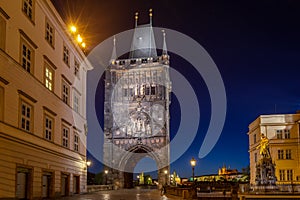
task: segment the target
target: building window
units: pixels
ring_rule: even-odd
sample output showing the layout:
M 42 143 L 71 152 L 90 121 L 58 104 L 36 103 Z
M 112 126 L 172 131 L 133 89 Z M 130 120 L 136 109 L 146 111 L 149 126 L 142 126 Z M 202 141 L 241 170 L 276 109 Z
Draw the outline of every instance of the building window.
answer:
M 254 139 L 254 145 L 257 141 L 257 137 L 255 133 L 253 137 Z
M 64 126 L 63 125 L 62 132 L 62 146 L 68 148 L 69 144 L 69 128 L 68 128 Z
M 284 159 L 284 151 L 282 150 L 278 150 L 278 157 L 279 161 L 280 159 Z
M 54 45 L 54 39 L 55 33 L 54 28 L 51 23 L 47 20 L 46 21 L 45 34 L 45 38 L 49 44 L 53 47 Z
M 285 170 L 279 170 L 279 180 L 281 181 L 285 181 Z
M 292 169 L 288 169 L 287 172 L 287 179 L 288 181 L 292 181 L 293 179 L 293 170 Z
M 74 93 L 73 102 L 73 108 L 75 112 L 79 113 L 80 105 L 80 96 L 77 92 L 74 91 L 73 95 Z
M 23 0 L 23 7 L 22 9 L 23 11 L 30 20 L 33 21 L 34 13 L 34 0 Z
M 62 98 L 63 102 L 69 105 L 70 105 L 70 87 L 68 83 L 64 80 L 62 82 Z
M 155 95 L 156 91 L 155 90 L 155 86 L 151 86 L 151 95 Z
M 254 161 L 256 164 L 257 160 L 257 153 L 254 153 Z
M 74 63 L 74 75 L 78 77 L 79 79 L 79 69 L 80 65 L 79 65 L 78 61 L 75 60 Z
M 290 139 L 290 130 L 286 129 L 284 130 L 285 138 L 286 139 Z
M 291 149 L 287 149 L 286 152 L 286 159 L 292 159 L 291 153 Z
M 74 135 L 74 151 L 78 152 L 79 150 L 79 136 L 76 132 Z
M 54 71 L 52 67 L 47 63 L 45 63 L 45 68 L 44 83 L 46 87 L 47 88 L 51 91 L 53 91 L 54 81 Z
M 63 49 L 63 60 L 65 63 L 66 64 L 69 66 L 69 50 L 64 44 Z
M 21 105 L 20 122 L 20 128 L 26 131 L 30 132 L 32 131 L 33 115 L 33 107 L 29 104 L 22 100 L 21 101 Z
M 45 131 L 44 129 L 45 137 L 46 139 L 52 141 L 53 139 L 53 125 L 54 121 L 53 118 L 49 117 L 51 116 L 45 115 L 45 123 L 44 127 Z
M 276 133 L 277 139 L 282 139 L 283 138 L 282 135 L 282 130 L 276 130 Z
M 32 48 L 23 40 L 21 40 L 21 65 L 27 72 L 32 73 L 33 73 L 33 66 L 34 52 Z

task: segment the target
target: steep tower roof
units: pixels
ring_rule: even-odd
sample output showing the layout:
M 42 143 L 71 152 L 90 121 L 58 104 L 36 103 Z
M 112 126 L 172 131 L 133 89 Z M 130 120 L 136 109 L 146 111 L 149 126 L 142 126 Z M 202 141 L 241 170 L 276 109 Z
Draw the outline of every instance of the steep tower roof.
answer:
M 152 9 L 150 9 L 149 12 L 150 19 L 150 23 L 149 24 L 141 25 L 137 25 L 138 15 L 138 13 L 135 14 L 135 28 L 131 46 L 130 53 L 130 58 L 139 58 L 156 57 L 157 55 L 155 40 L 152 25 Z

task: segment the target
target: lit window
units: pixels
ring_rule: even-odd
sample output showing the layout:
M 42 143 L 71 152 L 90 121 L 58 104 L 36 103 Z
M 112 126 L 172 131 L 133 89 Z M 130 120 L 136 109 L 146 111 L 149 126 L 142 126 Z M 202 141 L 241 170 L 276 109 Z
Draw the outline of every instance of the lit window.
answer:
M 32 128 L 31 128 L 33 120 L 33 109 L 31 105 L 23 101 L 21 101 L 21 105 L 20 122 L 20 128 L 24 130 L 29 132 L 32 131 Z
M 284 159 L 284 151 L 282 150 L 278 150 L 278 159 Z
M 45 125 L 44 130 L 45 128 L 44 132 L 45 130 L 45 138 L 48 140 L 52 141 L 53 137 L 52 139 L 53 135 L 53 118 L 49 117 L 51 116 L 45 115 Z
M 288 169 L 287 172 L 287 179 L 288 181 L 292 181 L 293 179 L 293 170 L 292 169 Z
M 63 102 L 69 105 L 70 103 L 70 87 L 68 83 L 64 80 L 62 82 L 62 98 Z
M 53 91 L 54 81 L 54 71 L 52 67 L 50 67 L 46 62 L 45 64 L 45 74 L 44 79 L 46 88 L 47 88 L 51 91 Z
M 73 108 L 75 112 L 79 113 L 80 105 L 80 97 L 77 93 L 77 92 L 74 91 L 73 107 Z
M 283 138 L 282 135 L 282 130 L 276 130 L 277 139 L 282 139 Z
M 286 152 L 286 159 L 292 159 L 291 153 L 291 149 L 287 149 Z
M 78 152 L 79 150 L 79 137 L 77 133 L 75 133 L 74 136 L 74 151 Z
M 33 73 L 33 54 L 34 52 L 32 48 L 26 43 L 22 40 L 21 45 L 21 65 L 27 72 L 32 73 Z
M 63 60 L 69 67 L 69 50 L 64 44 L 63 49 Z
M 62 132 L 62 145 L 63 147 L 67 147 L 68 149 L 69 143 L 69 128 L 68 128 L 64 126 L 63 125 Z
M 285 129 L 284 131 L 285 137 L 285 139 L 290 139 L 290 130 Z
M 50 45 L 53 46 L 54 46 L 54 37 L 55 35 L 54 28 L 47 19 L 46 21 L 46 27 L 45 34 L 45 38 Z
M 34 1 L 32 0 L 23 0 L 23 7 L 22 9 L 23 11 L 32 22 L 34 15 Z
M 280 181 L 285 181 L 285 170 L 279 170 L 279 177 Z

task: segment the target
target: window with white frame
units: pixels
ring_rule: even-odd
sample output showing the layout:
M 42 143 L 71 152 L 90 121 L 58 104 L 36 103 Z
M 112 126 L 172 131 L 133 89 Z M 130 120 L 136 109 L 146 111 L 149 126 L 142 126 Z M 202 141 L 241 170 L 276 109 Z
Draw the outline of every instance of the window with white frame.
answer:
M 80 66 L 78 61 L 76 59 L 74 62 L 74 75 L 78 77 L 79 79 L 79 70 Z
M 291 149 L 287 149 L 286 152 L 286 159 L 292 159 L 292 154 Z
M 74 151 L 78 152 L 79 150 L 79 136 L 75 130 L 74 135 Z
M 20 128 L 26 131 L 30 132 L 32 131 L 33 115 L 33 109 L 32 105 L 31 105 L 23 100 L 21 100 L 20 117 Z
M 277 139 L 282 139 L 283 138 L 282 135 L 282 130 L 276 130 L 276 133 Z
M 290 130 L 286 129 L 284 131 L 285 139 L 290 139 Z
M 51 91 L 53 91 L 54 87 L 54 69 L 46 62 L 45 62 L 44 83 L 46 88 L 47 88 Z
M 53 47 L 54 46 L 55 30 L 53 26 L 49 21 L 47 18 L 45 24 L 46 24 L 45 31 L 45 38 L 48 43 Z
M 284 151 L 282 150 L 278 150 L 278 159 L 284 159 Z
M 281 181 L 285 181 L 285 170 L 279 170 L 279 180 Z
M 69 146 L 69 134 L 70 130 L 67 126 L 63 126 L 62 129 L 62 146 L 68 148 Z
M 80 112 L 80 96 L 75 90 L 73 93 L 73 108 L 75 112 L 80 113 L 79 110 Z
M 69 59 L 70 55 L 69 54 L 69 50 L 67 46 L 65 44 L 63 47 L 63 60 L 65 63 L 66 64 L 69 66 Z
M 286 170 L 287 172 L 287 181 L 292 181 L 293 179 L 293 170 L 291 169 Z
M 23 0 L 22 9 L 23 11 L 30 20 L 33 21 L 34 19 L 34 0 Z
M 54 119 L 48 115 L 46 113 L 44 118 L 45 120 L 44 124 L 45 122 L 44 127 L 44 132 L 45 136 L 44 134 L 45 139 L 52 141 L 53 139 L 53 131 Z
M 32 47 L 22 39 L 21 40 L 21 47 L 20 52 L 21 50 L 21 65 L 27 72 L 32 73 L 33 73 L 34 54 L 34 51 Z
M 62 98 L 63 102 L 69 105 L 70 105 L 70 86 L 67 82 L 67 81 L 63 79 L 62 82 Z

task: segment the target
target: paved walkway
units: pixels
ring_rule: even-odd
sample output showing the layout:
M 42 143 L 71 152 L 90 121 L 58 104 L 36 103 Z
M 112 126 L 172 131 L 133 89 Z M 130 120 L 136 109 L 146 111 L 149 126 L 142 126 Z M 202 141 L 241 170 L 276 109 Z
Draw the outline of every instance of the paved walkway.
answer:
M 120 190 L 117 190 L 101 191 L 93 193 L 80 195 L 75 196 L 58 198 L 57 200 L 177 200 L 181 199 L 181 198 L 173 196 L 168 197 L 164 195 L 162 196 L 160 195 L 160 191 L 156 189 L 124 189 Z

